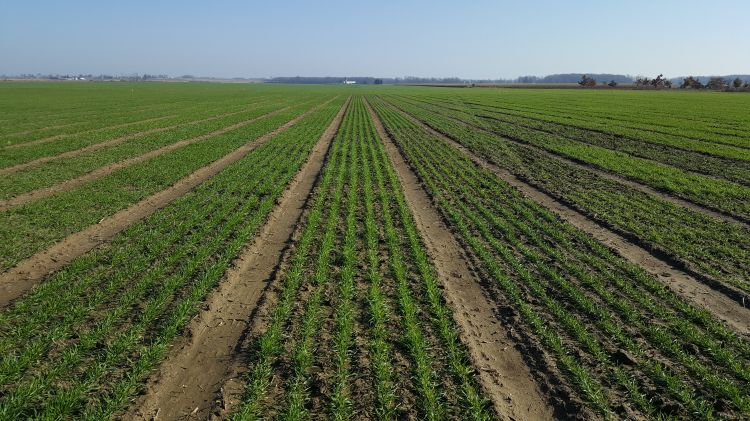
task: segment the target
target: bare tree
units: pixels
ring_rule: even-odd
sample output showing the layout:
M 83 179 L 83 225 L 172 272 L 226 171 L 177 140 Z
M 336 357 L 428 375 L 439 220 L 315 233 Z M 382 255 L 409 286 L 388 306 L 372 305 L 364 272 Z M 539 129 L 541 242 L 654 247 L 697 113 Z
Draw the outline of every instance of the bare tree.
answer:
M 596 86 L 596 80 L 586 75 L 582 75 L 582 77 L 578 84 L 584 87 L 592 87 Z
M 720 77 L 712 77 L 707 84 L 706 87 L 710 89 L 717 90 L 723 90 L 727 88 L 728 84 L 726 80 Z
M 700 89 L 704 88 L 703 84 L 696 78 L 692 76 L 683 79 L 683 83 L 680 86 L 680 88 L 687 88 Z
M 634 83 L 637 87 L 643 87 L 648 86 L 651 84 L 651 80 L 646 77 L 642 76 L 638 76 L 640 77 L 637 77 Z

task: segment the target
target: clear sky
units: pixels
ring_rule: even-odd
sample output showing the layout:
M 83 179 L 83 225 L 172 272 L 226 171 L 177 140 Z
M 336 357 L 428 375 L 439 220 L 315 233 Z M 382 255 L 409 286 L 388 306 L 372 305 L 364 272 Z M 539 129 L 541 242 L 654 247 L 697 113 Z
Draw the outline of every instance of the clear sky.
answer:
M 185 74 L 225 77 L 314 76 L 455 76 L 467 78 L 510 78 L 518 76 L 573 72 L 617 73 L 653 76 L 661 72 L 666 75 L 750 73 L 750 0 L 678 1 L 674 0 L 588 1 L 581 0 L 473 1 L 249 1 L 132 0 L 120 1 L 24 1 L 0 0 L 0 74 L 38 73 Z

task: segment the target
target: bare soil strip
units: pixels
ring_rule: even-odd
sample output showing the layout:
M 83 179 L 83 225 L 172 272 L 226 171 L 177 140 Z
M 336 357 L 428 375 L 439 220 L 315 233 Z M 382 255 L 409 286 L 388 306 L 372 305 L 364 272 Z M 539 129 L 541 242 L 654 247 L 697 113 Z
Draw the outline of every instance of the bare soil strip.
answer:
M 379 118 L 367 102 L 367 107 L 404 191 L 407 203 L 443 286 L 446 299 L 454 311 L 454 317 L 461 331 L 461 338 L 468 348 L 473 365 L 477 368 L 481 384 L 490 397 L 497 412 L 504 418 L 538 420 L 553 418 L 553 411 L 535 381 L 530 369 L 510 339 L 508 329 L 500 323 L 494 312 L 496 305 L 484 294 L 480 280 L 472 269 L 458 242 L 443 221 L 417 177 L 412 171 L 387 133 Z
M 59 193 L 74 189 L 82 184 L 105 176 L 115 171 L 147 160 L 179 148 L 211 138 L 237 129 L 267 118 L 284 111 L 287 107 L 282 109 L 276 110 L 258 117 L 228 126 L 207 134 L 173 143 L 163 147 L 129 159 L 101 167 L 91 172 L 75 178 L 64 181 L 56 185 L 31 191 L 5 200 L 0 200 L 0 211 Z
M 75 133 L 67 133 L 55 135 L 31 141 L 19 143 L 7 146 L 7 149 L 14 149 L 29 146 L 47 143 L 64 138 L 68 137 L 96 132 L 111 129 L 126 127 L 138 124 L 146 123 L 175 117 L 178 115 L 174 114 L 161 117 L 147 119 L 121 124 L 111 126 L 107 126 Z
M 42 157 L 28 162 L 0 169 L 0 175 L 12 173 L 58 159 L 73 157 L 89 152 L 98 150 L 110 146 L 118 144 L 131 139 L 169 130 L 179 127 L 204 123 L 248 111 L 254 108 L 254 107 L 245 110 L 228 113 L 186 123 L 182 123 L 164 127 L 150 129 L 143 131 L 126 135 L 106 141 L 97 143 L 78 149 L 51 156 Z
M 268 220 L 254 239 L 233 263 L 221 285 L 208 299 L 206 309 L 191 321 L 188 329 L 190 333 L 183 343 L 175 346 L 170 356 L 162 363 L 159 373 L 150 380 L 147 391 L 129 418 L 141 419 L 167 419 L 177 419 L 190 416 L 206 420 L 213 411 L 216 396 L 221 396 L 221 390 L 226 381 L 235 376 L 233 366 L 240 364 L 237 351 L 241 346 L 245 333 L 253 321 L 259 298 L 272 279 L 301 217 L 318 175 L 322 169 L 327 151 L 339 127 L 349 103 L 347 100 L 316 144 L 308 158 L 282 195 Z
M 6 272 L 0 275 L 0 307 L 5 306 L 28 291 L 48 275 L 69 263 L 77 257 L 104 243 L 111 241 L 114 236 L 128 226 L 150 215 L 157 210 L 167 205 L 243 157 L 257 146 L 285 131 L 321 107 L 334 100 L 332 99 L 303 113 L 271 132 L 245 144 L 219 159 L 181 179 L 166 189 L 154 194 L 127 208 L 122 210 L 79 232 L 72 234 L 46 249 L 37 253 L 22 261 Z
M 739 216 L 726 213 L 722 211 L 711 209 L 701 205 L 675 196 L 669 193 L 661 191 L 640 183 L 612 173 L 604 170 L 599 169 L 590 164 L 578 161 L 553 152 L 548 151 L 542 148 L 517 138 L 513 138 L 499 135 L 490 131 L 451 117 L 446 117 L 458 123 L 471 128 L 505 140 L 531 148 L 547 157 L 561 161 L 567 164 L 586 171 L 590 171 L 595 173 L 601 177 L 655 196 L 679 206 L 703 213 L 728 222 L 738 224 L 750 229 L 750 224 L 746 218 Z M 400 111 L 412 117 L 410 113 L 399 108 Z
M 708 310 L 738 332 L 746 335 L 750 334 L 750 308 L 743 307 L 742 300 L 744 293 L 736 291 L 728 296 L 720 293 L 712 287 L 719 288 L 725 293 L 724 288 L 733 288 L 723 285 L 706 285 L 706 280 L 702 281 L 669 262 L 655 256 L 645 248 L 589 218 L 566 204 L 521 180 L 509 172 L 483 159 L 453 140 L 429 127 L 409 114 L 402 111 L 404 115 L 416 124 L 458 149 L 483 168 L 491 171 L 525 195 L 572 225 L 588 234 L 632 263 L 639 266 L 656 277 L 679 295 Z M 746 305 L 750 305 L 749 299 Z

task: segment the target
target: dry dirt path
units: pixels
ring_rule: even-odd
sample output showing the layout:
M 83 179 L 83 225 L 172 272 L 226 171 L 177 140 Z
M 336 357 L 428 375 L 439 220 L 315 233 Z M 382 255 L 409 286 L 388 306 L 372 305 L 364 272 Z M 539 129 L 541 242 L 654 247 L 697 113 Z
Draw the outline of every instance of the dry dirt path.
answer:
M 750 228 L 750 220 L 743 216 L 730 214 L 719 210 L 708 208 L 704 206 L 662 191 L 596 167 L 590 164 L 570 158 L 558 153 L 552 152 L 518 138 L 515 138 L 499 135 L 491 131 L 449 116 L 442 116 L 445 118 L 469 128 L 477 130 L 500 139 L 512 142 L 530 148 L 539 153 L 549 158 L 558 160 L 579 169 L 592 172 L 603 178 L 613 181 L 626 186 L 657 197 L 663 200 L 688 209 L 705 214 L 724 221 L 740 225 L 746 228 Z M 390 102 L 386 101 L 392 106 L 415 119 L 413 115 Z
M 207 134 L 173 143 L 132 158 L 104 166 L 93 171 L 78 177 L 64 181 L 58 184 L 24 193 L 5 200 L 0 200 L 0 212 L 12 207 L 17 206 L 73 189 L 87 182 L 92 181 L 110 174 L 115 171 L 147 160 L 185 146 L 205 140 L 243 127 L 258 121 L 273 116 L 286 110 L 290 107 L 285 107 L 248 120 L 225 127 Z
M 181 123 L 164 127 L 155 128 L 129 134 L 74 150 L 55 155 L 38 158 L 31 161 L 3 168 L 0 168 L 0 175 L 14 173 L 24 169 L 40 165 L 54 160 L 73 157 L 77 156 L 121 143 L 131 139 L 165 131 L 180 127 L 199 124 L 246 112 L 256 108 L 257 105 L 244 110 L 217 115 L 210 117 L 185 123 Z
M 129 417 L 135 419 L 155 419 L 157 414 L 159 419 L 178 419 L 189 416 L 201 419 L 207 419 L 216 408 L 215 401 L 222 402 L 222 388 L 227 381 L 236 377 L 241 369 L 238 351 L 254 319 L 260 297 L 273 278 L 285 252 L 323 166 L 328 149 L 340 125 L 348 105 L 349 99 L 343 106 L 315 145 L 308 158 L 282 195 L 267 221 L 258 234 L 235 261 L 217 290 L 207 300 L 206 310 L 191 321 L 188 330 L 190 334 L 173 348 L 173 352 L 162 364 L 158 374 L 152 378 L 147 387 L 147 392 L 136 405 Z
M 557 215 L 563 220 L 590 235 L 630 262 L 643 268 L 681 296 L 706 309 L 738 332 L 746 335 L 750 334 L 750 308 L 745 307 L 735 299 L 723 294 L 695 277 L 674 265 L 655 256 L 644 248 L 630 241 L 542 191 L 526 183 L 507 171 L 483 159 L 453 140 L 429 127 L 409 114 L 399 109 L 404 116 L 430 133 L 448 143 L 468 156 L 478 165 L 491 171 L 534 201 Z M 736 297 L 745 296 L 741 291 L 735 291 Z M 727 285 L 722 288 L 732 288 Z
M 0 307 L 5 306 L 25 293 L 51 273 L 59 269 L 78 257 L 99 245 L 109 242 L 118 233 L 130 225 L 150 215 L 188 192 L 203 182 L 246 155 L 256 147 L 290 128 L 309 115 L 335 99 L 333 98 L 294 118 L 278 128 L 241 146 L 223 157 L 177 181 L 173 185 L 138 202 L 76 233 L 72 234 L 49 247 L 23 260 L 4 273 L 0 274 Z
M 472 269 L 458 242 L 446 225 L 416 176 L 412 171 L 385 130 L 379 118 L 367 102 L 367 107 L 404 191 L 407 203 L 443 286 L 446 299 L 453 310 L 455 319 L 460 329 L 463 342 L 467 345 L 473 366 L 477 368 L 480 382 L 492 401 L 496 411 L 505 419 L 530 420 L 552 419 L 553 412 L 520 353 L 516 350 L 506 327 L 502 325 L 495 314 L 496 304 L 485 295 L 480 280 Z

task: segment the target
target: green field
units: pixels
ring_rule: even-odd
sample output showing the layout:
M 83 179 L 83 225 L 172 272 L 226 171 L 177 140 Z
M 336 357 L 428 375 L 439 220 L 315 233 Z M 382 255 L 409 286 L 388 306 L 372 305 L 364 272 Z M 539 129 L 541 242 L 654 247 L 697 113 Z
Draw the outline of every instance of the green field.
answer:
M 714 92 L 187 83 L 2 83 L 0 89 L 0 420 L 8 419 L 319 419 L 747 419 L 750 415 L 750 107 L 750 95 Z

